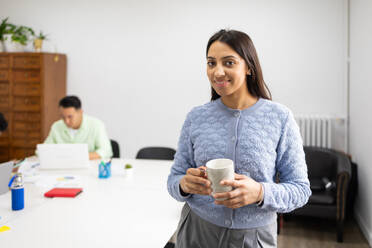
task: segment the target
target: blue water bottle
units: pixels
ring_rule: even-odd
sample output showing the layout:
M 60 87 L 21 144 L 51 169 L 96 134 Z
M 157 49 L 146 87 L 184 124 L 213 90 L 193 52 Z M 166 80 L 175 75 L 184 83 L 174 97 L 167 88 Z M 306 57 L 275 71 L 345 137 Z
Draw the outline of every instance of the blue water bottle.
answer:
M 24 188 L 22 174 L 20 173 L 18 173 L 14 175 L 10 181 L 8 186 L 9 186 L 11 190 L 12 206 L 12 210 L 16 211 L 18 210 L 22 210 L 24 207 Z

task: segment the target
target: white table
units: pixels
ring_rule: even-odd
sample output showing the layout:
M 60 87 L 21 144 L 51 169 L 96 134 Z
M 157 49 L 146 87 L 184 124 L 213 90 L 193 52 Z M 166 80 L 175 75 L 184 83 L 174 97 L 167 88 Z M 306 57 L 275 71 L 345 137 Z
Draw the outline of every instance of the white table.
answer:
M 114 159 L 112 163 L 112 177 L 108 179 L 98 179 L 98 166 L 96 161 L 90 169 L 80 170 L 58 171 L 39 171 L 40 174 L 74 175 L 80 178 L 83 188 L 83 192 L 75 198 L 44 198 L 43 193 L 47 190 L 30 183 L 25 184 L 25 209 L 20 211 L 11 211 L 11 196 L 10 192 L 0 196 L 0 227 L 4 225 L 9 226 L 11 230 L 0 233 L 0 247 L 8 248 L 15 247 L 35 247 L 39 248 L 46 247 L 124 247 L 163 247 L 176 229 L 183 204 L 178 202 L 168 195 L 166 183 L 172 162 L 156 160 L 124 160 Z M 124 166 L 127 162 L 133 165 L 133 175 L 128 177 L 124 176 Z

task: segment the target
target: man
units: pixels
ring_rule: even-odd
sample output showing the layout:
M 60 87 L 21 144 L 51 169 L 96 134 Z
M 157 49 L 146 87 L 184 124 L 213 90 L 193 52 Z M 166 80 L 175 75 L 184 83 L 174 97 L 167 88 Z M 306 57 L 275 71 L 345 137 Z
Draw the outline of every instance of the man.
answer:
M 2 113 L 0 113 L 0 134 L 7 129 L 8 124 Z
M 112 157 L 112 149 L 103 122 L 97 119 L 84 114 L 81 106 L 81 102 L 79 98 L 75 96 L 67 96 L 59 101 L 59 109 L 62 119 L 55 122 L 52 126 L 49 134 L 44 143 L 51 144 L 55 144 L 68 143 L 72 144 L 79 143 L 84 143 L 88 144 L 89 155 L 89 159 L 93 159 L 108 158 Z

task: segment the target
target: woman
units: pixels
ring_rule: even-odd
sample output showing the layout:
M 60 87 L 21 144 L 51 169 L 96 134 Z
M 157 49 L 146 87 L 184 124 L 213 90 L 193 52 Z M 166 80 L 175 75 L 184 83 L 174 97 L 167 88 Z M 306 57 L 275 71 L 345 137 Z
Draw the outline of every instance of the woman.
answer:
M 207 73 L 212 89 L 211 102 L 195 108 L 188 114 L 182 129 L 178 148 L 168 181 L 168 191 L 177 201 L 186 201 L 178 228 L 176 247 L 277 247 L 276 226 L 276 212 L 288 212 L 304 205 L 311 194 L 302 142 L 298 127 L 290 110 L 281 104 L 272 102 L 270 93 L 264 82 L 261 69 L 254 45 L 247 34 L 233 30 L 221 30 L 211 37 L 207 45 Z M 234 160 L 235 170 L 235 181 L 222 181 L 221 185 L 229 185 L 233 187 L 232 192 L 211 194 L 210 182 L 206 179 L 204 164 L 215 158 L 228 158 Z M 214 200 L 217 198 L 228 198 L 222 201 Z M 275 182 L 279 174 L 279 183 Z

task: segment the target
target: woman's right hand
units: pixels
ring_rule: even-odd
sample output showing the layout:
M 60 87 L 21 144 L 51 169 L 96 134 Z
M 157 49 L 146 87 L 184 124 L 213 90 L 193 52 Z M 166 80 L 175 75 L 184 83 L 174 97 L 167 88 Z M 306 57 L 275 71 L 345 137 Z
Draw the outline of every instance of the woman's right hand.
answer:
M 197 168 L 189 168 L 186 173 L 186 174 L 180 181 L 180 186 L 182 190 L 186 193 L 192 194 L 209 195 L 210 195 L 212 191 L 211 186 L 211 182 L 207 179 L 206 174 L 206 169 L 205 165 Z

